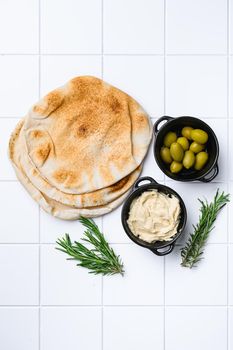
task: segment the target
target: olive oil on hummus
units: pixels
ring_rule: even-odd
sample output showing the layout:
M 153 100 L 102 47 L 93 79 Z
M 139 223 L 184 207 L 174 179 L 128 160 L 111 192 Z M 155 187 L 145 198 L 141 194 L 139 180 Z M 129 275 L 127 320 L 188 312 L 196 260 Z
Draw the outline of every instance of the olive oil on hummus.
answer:
M 134 235 L 147 242 L 164 241 L 169 241 L 176 234 L 179 223 L 180 212 L 181 210 L 178 198 L 173 195 L 169 196 L 156 190 L 149 190 L 144 192 L 138 197 L 132 201 L 130 208 L 129 216 L 127 222 L 131 231 Z

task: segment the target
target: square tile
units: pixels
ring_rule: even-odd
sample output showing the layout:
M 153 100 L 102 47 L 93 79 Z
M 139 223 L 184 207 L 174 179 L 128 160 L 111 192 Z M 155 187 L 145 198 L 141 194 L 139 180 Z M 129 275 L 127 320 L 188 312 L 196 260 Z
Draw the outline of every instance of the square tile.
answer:
M 227 308 L 217 307 L 218 308 L 210 307 L 170 307 L 166 309 L 165 317 L 166 337 L 166 350 L 172 350 L 176 349 L 183 350 L 194 350 L 198 349 L 213 350 L 227 350 Z
M 143 165 L 143 169 L 141 175 L 142 176 L 150 176 L 156 180 L 156 181 L 160 182 L 164 181 L 164 173 L 162 172 L 158 166 L 154 157 L 154 139 L 153 137 L 149 148 L 148 153 L 146 157 Z M 157 119 L 152 119 L 152 123 L 154 124 L 156 120 Z
M 10 136 L 14 129 L 15 129 L 16 125 L 20 119 L 2 118 L 0 120 L 0 145 L 1 145 L 0 149 L 1 169 L 0 176 L 0 180 L 16 180 L 16 176 L 12 166 L 9 160 L 8 153 L 8 147 Z
M 101 309 L 93 307 L 85 308 L 87 307 L 79 308 L 66 308 L 68 307 L 60 308 L 53 307 L 49 308 L 41 308 L 41 350 L 50 350 L 52 349 L 61 350 L 67 349 L 94 350 L 92 349 L 101 350 Z M 91 328 L 91 337 L 90 334 L 90 326 Z
M 104 0 L 104 52 L 107 53 L 133 54 L 137 53 L 150 54 L 158 53 L 162 54 L 164 45 L 164 4 L 162 0 L 147 0 L 143 2 L 139 0 L 127 0 L 129 1 L 120 0 L 116 1 L 112 0 Z
M 1 323 L 0 331 L 0 335 L 1 343 L 4 349 L 5 350 L 15 350 L 13 349 L 22 350 L 39 350 L 38 340 L 39 336 L 38 331 L 39 327 L 38 323 L 39 319 L 38 314 L 38 309 L 34 308 L 4 308 L 6 307 L 0 309 L 0 325 Z
M 77 54 L 84 53 L 101 53 L 101 0 L 88 0 L 84 1 L 80 0 L 59 0 L 54 8 L 54 0 L 41 0 L 41 47 L 42 53 L 66 54 L 67 53 Z
M 229 328 L 228 326 L 229 334 L 229 349 L 232 349 L 233 347 L 233 332 L 231 331 L 233 328 L 233 307 L 230 307 L 229 310 Z
M 227 117 L 227 58 L 222 56 L 168 56 L 166 60 L 167 61 L 166 70 L 166 114 L 175 116 L 186 115 L 196 116 L 201 118 L 208 117 Z
M 229 0 L 229 40 L 230 48 L 229 46 L 230 52 L 230 54 L 233 54 L 233 45 L 232 41 L 233 35 L 233 0 Z
M 34 0 L 24 0 L 20 1 L 14 0 L 7 1 L 0 1 L 0 53 L 9 54 L 29 54 L 38 53 L 38 48 L 39 38 L 38 34 L 39 24 L 38 5 L 38 1 Z
M 38 304 L 38 285 L 39 281 L 38 252 L 38 247 L 34 245 L 0 245 L 0 273 L 1 277 L 0 298 L 0 305 L 34 305 Z
M 217 137 L 219 144 L 219 160 L 218 158 L 219 173 L 215 179 L 212 181 L 216 182 L 221 181 L 226 181 L 228 177 L 229 169 L 229 165 L 227 160 L 228 146 L 228 141 L 227 137 L 228 129 L 228 120 L 226 119 L 203 119 L 213 130 Z
M 103 315 L 103 325 L 104 329 L 103 338 L 103 350 L 110 350 L 127 349 L 142 350 L 140 349 L 154 350 L 156 345 L 156 350 L 160 350 L 164 349 L 163 342 L 163 327 L 164 321 L 163 308 L 159 307 L 105 307 Z M 146 325 L 146 335 L 144 332 L 144 325 Z
M 233 182 L 230 182 L 229 185 L 230 201 L 228 204 L 228 216 L 229 228 L 228 226 L 229 232 L 229 242 L 232 243 L 233 243 L 233 214 L 232 216 L 233 210 Z
M 150 251 L 144 248 L 137 246 L 134 244 L 127 244 L 115 245 L 114 243 L 113 248 L 117 255 L 120 255 L 124 264 L 125 272 L 125 276 L 115 275 L 110 278 L 104 276 L 103 283 L 103 301 L 105 305 L 159 305 L 163 304 L 164 295 L 163 280 L 164 282 L 163 273 L 163 258 L 156 256 Z
M 233 306 L 233 245 L 229 245 L 229 271 L 228 275 L 229 281 L 229 304 Z
M 110 213 L 104 216 L 103 217 L 103 232 L 106 238 L 109 243 L 131 243 L 132 241 L 130 240 L 125 232 L 121 223 L 121 218 L 122 204 L 121 206 L 117 208 Z
M 185 244 L 189 236 L 189 234 L 194 232 L 192 224 L 196 225 L 199 221 L 200 209 L 201 205 L 198 200 L 198 198 L 202 200 L 206 199 L 209 203 L 213 201 L 215 195 L 218 188 L 219 188 L 220 194 L 223 190 L 227 194 L 227 185 L 222 183 L 218 184 L 213 182 L 208 184 L 199 182 L 189 183 L 183 183 L 172 181 L 168 181 L 167 185 L 176 191 L 180 195 L 184 202 L 187 210 L 187 220 L 186 227 L 184 232 L 181 236 L 178 242 L 181 244 Z M 210 234 L 208 239 L 208 243 L 227 243 L 227 207 L 224 207 L 218 215 L 217 219 L 214 225 L 214 228 Z
M 0 182 L 0 187 L 1 199 L 4 204 L 1 208 L 0 233 L 0 243 L 33 243 L 38 242 L 39 236 L 39 215 L 38 206 L 33 200 L 27 193 L 20 183 L 16 182 Z
M 0 117 L 6 117 L 10 116 L 17 117 L 23 117 L 27 113 L 33 103 L 34 104 L 38 99 L 38 56 L 6 56 L 2 55 L 4 56 L 0 56 L 0 74 L 1 78 L 0 83 L 0 90 L 1 100 L 0 113 Z
M 129 94 L 139 102 L 151 117 L 160 117 L 164 110 L 164 79 L 163 68 L 164 66 L 163 57 L 157 56 L 104 56 L 104 79 L 109 83 L 114 85 Z
M 228 148 L 229 146 L 229 151 L 228 168 L 229 180 L 233 181 L 233 164 L 231 160 L 231 151 L 233 148 L 233 120 L 230 119 L 229 122 L 228 127 L 229 143 Z
M 169 0 L 166 3 L 166 36 L 166 47 L 167 53 L 172 54 L 223 54 L 227 52 L 227 0 L 215 0 L 214 5 L 212 0 L 198 0 L 194 1 L 180 0 L 177 1 Z
M 61 220 L 52 216 L 41 209 L 40 212 L 40 237 L 42 243 L 55 243 L 57 239 L 63 237 L 67 233 L 69 234 L 72 240 L 80 240 L 83 236 L 84 228 L 78 220 Z M 102 227 L 102 218 L 100 217 L 93 219 L 101 230 Z
M 80 75 L 93 75 L 101 78 L 101 56 L 74 56 L 76 55 L 68 56 L 61 55 L 59 56 L 55 56 L 41 56 L 41 90 L 43 95 L 56 88 L 65 84 L 70 79 Z
M 227 246 L 222 244 L 221 245 L 210 244 L 205 247 L 205 250 L 203 256 L 204 259 L 199 263 L 197 267 L 191 269 L 180 266 L 181 260 L 180 251 L 180 247 L 176 247 L 173 253 L 166 257 L 166 266 L 165 283 L 166 287 L 165 292 L 165 300 L 167 305 L 225 305 L 227 302 Z
M 87 269 L 81 267 L 77 267 L 75 261 L 66 261 L 69 256 L 55 249 L 55 245 L 43 245 L 41 248 L 41 301 L 42 305 L 96 305 L 101 304 L 101 277 L 89 274 Z

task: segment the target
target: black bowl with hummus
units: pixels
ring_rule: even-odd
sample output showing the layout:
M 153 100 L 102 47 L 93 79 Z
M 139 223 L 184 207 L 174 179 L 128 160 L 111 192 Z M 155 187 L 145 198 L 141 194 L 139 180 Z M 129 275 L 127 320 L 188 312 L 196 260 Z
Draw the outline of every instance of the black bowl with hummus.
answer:
M 174 247 L 175 242 L 180 236 L 184 230 L 186 224 L 187 214 L 185 205 L 182 199 L 173 189 L 158 183 L 152 177 L 140 177 L 135 183 L 133 192 L 128 197 L 123 205 L 121 214 L 122 224 L 126 233 L 132 241 L 141 246 L 149 249 L 157 255 L 162 256 L 171 253 Z M 150 183 L 139 184 L 146 181 Z

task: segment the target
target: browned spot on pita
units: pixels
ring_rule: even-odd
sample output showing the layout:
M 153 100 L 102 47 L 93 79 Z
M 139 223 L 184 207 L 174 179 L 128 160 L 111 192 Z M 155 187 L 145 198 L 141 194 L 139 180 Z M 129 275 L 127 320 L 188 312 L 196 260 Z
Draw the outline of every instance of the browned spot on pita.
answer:
M 30 137 L 33 138 L 40 138 L 44 136 L 44 132 L 40 130 L 32 130 L 30 133 Z
M 62 183 L 66 182 L 66 184 L 68 187 L 70 183 L 71 184 L 76 180 L 76 176 L 72 171 L 68 171 L 64 169 L 59 169 L 53 173 L 53 177 L 58 183 Z

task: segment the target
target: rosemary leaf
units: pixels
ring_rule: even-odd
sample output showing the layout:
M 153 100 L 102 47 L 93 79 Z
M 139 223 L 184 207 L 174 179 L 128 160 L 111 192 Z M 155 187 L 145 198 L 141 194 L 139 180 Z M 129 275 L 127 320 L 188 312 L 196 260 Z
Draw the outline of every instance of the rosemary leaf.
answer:
M 230 201 L 230 195 L 223 192 L 219 195 L 219 188 L 215 195 L 213 202 L 209 203 L 205 200 L 198 199 L 201 204 L 200 212 L 199 221 L 196 225 L 193 225 L 194 232 L 190 236 L 186 244 L 181 250 L 181 256 L 182 260 L 181 264 L 182 266 L 191 268 L 196 265 L 201 260 L 204 251 L 204 247 L 210 234 L 214 227 L 214 223 L 220 210 Z
M 116 255 L 114 251 L 109 245 L 104 236 L 100 231 L 98 227 L 92 219 L 81 217 L 79 221 L 80 221 L 85 228 L 84 235 L 81 239 L 82 241 L 91 245 L 90 249 L 83 244 L 74 240 L 73 244 L 68 233 L 63 238 L 59 238 L 56 242 L 59 246 L 55 248 L 71 256 L 66 260 L 74 260 L 78 261 L 77 266 L 81 266 L 90 270 L 89 273 L 107 275 L 111 275 L 119 273 L 122 275 L 124 274 L 123 264 L 119 256 Z

